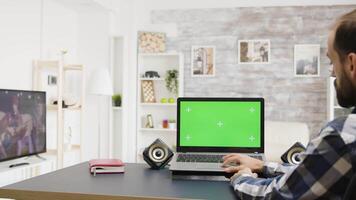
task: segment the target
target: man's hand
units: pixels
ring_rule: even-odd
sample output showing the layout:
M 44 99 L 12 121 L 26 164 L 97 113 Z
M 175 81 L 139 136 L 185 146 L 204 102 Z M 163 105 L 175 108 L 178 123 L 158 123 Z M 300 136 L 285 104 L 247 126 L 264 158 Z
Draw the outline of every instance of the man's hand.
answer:
M 256 178 L 258 177 L 257 174 L 252 172 L 251 169 L 245 166 L 239 166 L 240 168 L 241 169 L 230 178 L 232 181 L 235 177 L 243 175 L 243 174 L 252 176 L 252 177 Z
M 225 168 L 225 172 L 230 173 L 234 173 L 238 172 L 243 169 L 248 168 L 252 171 L 250 172 L 257 173 L 262 172 L 263 168 L 263 161 L 253 158 L 250 157 L 246 155 L 240 154 L 229 154 L 223 157 L 224 162 L 223 162 L 222 166 L 228 168 Z

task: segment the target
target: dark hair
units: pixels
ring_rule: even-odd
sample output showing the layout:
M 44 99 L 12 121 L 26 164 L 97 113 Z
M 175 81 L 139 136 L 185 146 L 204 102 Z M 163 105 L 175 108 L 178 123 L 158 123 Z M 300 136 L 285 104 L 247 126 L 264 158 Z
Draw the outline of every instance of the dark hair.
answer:
M 337 22 L 336 25 L 334 44 L 334 48 L 338 54 L 342 63 L 345 59 L 348 53 L 356 53 L 356 9 L 352 11 L 340 17 Z

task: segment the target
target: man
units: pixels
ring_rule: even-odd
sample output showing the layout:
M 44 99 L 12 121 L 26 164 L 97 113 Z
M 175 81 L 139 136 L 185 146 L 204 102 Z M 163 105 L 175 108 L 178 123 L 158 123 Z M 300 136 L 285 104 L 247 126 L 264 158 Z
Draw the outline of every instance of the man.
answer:
M 308 145 L 305 153 L 301 155 L 302 160 L 301 164 L 293 166 L 289 165 L 267 162 L 263 162 L 244 155 L 236 154 L 231 154 L 224 157 L 224 165 L 231 163 L 240 164 L 237 166 L 230 166 L 224 170 L 229 173 L 235 173 L 231 178 L 231 183 L 238 197 L 242 199 L 336 199 L 342 198 L 353 174 L 356 174 L 356 108 L 350 115 L 336 119 L 330 122 L 322 129 L 317 138 L 310 141 Z M 334 84 L 336 89 L 337 97 L 340 106 L 345 107 L 352 107 L 356 105 L 356 10 L 353 11 L 341 17 L 335 24 L 329 34 L 328 43 L 328 56 L 333 66 L 332 75 L 336 77 Z M 266 178 L 258 178 L 256 173 L 264 177 Z

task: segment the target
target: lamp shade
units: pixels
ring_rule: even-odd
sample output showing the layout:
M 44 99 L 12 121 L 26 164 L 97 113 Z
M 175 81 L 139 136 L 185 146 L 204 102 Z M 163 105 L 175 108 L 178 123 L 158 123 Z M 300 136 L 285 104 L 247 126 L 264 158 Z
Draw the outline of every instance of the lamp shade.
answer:
M 101 69 L 97 69 L 92 72 L 89 85 L 89 92 L 90 94 L 99 95 L 109 96 L 113 95 L 113 89 L 111 79 L 108 70 L 105 68 L 99 68 Z

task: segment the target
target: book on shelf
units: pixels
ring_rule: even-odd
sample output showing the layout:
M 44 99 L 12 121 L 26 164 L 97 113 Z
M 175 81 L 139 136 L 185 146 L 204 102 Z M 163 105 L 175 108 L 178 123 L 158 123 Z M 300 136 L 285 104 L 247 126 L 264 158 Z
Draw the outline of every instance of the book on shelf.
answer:
M 124 163 L 119 159 L 94 159 L 89 161 L 89 167 L 90 173 L 94 175 L 94 176 L 97 174 L 107 174 L 120 173 L 124 173 Z

